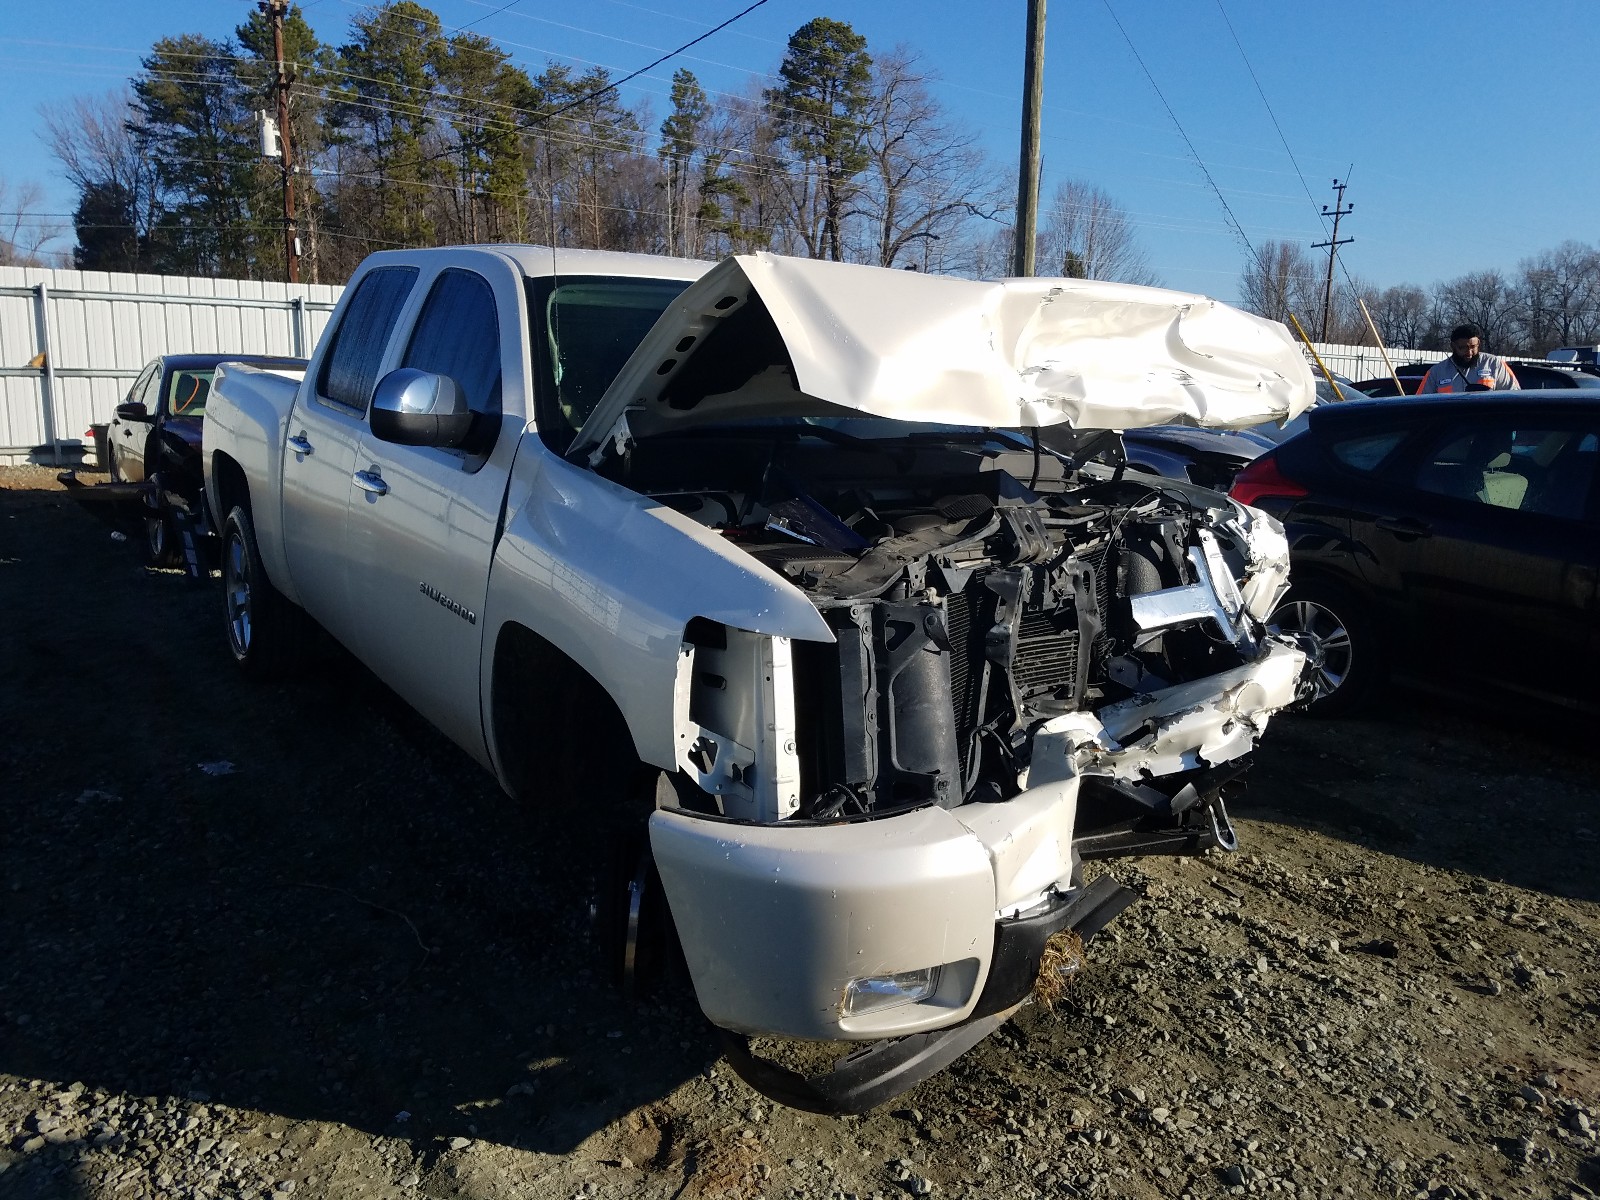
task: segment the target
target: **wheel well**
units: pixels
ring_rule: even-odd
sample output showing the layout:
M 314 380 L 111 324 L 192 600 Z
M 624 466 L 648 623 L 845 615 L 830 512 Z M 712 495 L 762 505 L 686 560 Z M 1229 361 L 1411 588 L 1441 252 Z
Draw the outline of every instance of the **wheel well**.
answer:
M 240 505 L 249 513 L 250 501 L 248 482 L 241 466 L 225 453 L 218 452 L 213 455 L 212 472 L 212 485 L 215 492 L 216 525 L 220 530 L 233 506 Z
M 496 757 L 509 792 L 523 798 L 553 785 L 566 790 L 605 791 L 639 762 L 628 724 L 609 692 L 581 666 L 547 640 L 520 624 L 508 623 L 500 629 L 492 661 L 490 730 Z

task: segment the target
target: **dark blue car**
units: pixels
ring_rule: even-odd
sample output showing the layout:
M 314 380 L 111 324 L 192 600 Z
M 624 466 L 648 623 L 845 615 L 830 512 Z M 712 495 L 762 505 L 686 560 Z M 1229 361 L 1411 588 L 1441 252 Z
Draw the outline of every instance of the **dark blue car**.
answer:
M 1291 588 L 1273 621 L 1280 629 L 1297 634 L 1321 667 L 1311 710 L 1329 715 L 1359 709 L 1392 672 L 1432 680 L 1498 701 L 1513 693 L 1587 709 L 1600 709 L 1600 586 L 1600 394 L 1575 389 L 1355 402 L 1312 409 L 1306 431 L 1258 457 L 1236 476 L 1230 495 L 1283 521 L 1291 544 Z

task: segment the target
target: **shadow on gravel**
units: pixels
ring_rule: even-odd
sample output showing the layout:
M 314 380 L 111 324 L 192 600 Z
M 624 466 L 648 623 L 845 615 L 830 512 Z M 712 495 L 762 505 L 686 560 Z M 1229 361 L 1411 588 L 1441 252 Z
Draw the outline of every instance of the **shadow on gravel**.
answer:
M 515 804 L 470 760 L 338 651 L 311 679 L 273 687 L 250 687 L 238 677 L 223 642 L 219 585 L 141 566 L 139 542 L 117 543 L 62 492 L 0 491 L 0 761 L 0 867 L 7 893 L 0 907 L 0 1072 L 147 1096 L 201 1099 L 410 1139 L 420 1148 L 461 1136 L 561 1154 L 616 1118 L 660 1098 L 713 1061 L 717 1052 L 686 982 L 670 982 L 648 1003 L 630 1007 L 594 967 L 589 934 L 596 848 L 551 806 Z
M 1238 805 L 1239 814 L 1311 828 L 1418 862 L 1573 899 L 1600 902 L 1600 745 L 1593 736 L 1593 721 L 1567 712 L 1504 699 L 1468 701 L 1396 687 L 1373 712 L 1360 719 L 1319 720 L 1287 715 L 1274 719 L 1251 771 L 1249 797 Z

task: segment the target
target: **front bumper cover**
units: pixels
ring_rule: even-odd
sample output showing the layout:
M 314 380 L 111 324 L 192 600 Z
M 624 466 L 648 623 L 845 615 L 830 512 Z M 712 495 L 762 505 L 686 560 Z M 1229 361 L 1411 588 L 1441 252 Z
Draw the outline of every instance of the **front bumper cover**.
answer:
M 1063 929 L 1072 929 L 1086 942 L 1134 901 L 1135 895 L 1104 875 L 1090 885 L 1055 899 L 1039 911 L 997 922 L 989 975 L 972 1015 L 960 1025 L 883 1041 L 862 1047 L 839 1059 L 831 1070 L 806 1076 L 755 1055 L 746 1036 L 722 1029 L 723 1050 L 732 1068 L 748 1085 L 774 1101 L 801 1110 L 831 1114 L 857 1114 L 867 1112 L 944 1068 L 1001 1026 L 1026 1001 L 1038 976 L 1047 939 Z

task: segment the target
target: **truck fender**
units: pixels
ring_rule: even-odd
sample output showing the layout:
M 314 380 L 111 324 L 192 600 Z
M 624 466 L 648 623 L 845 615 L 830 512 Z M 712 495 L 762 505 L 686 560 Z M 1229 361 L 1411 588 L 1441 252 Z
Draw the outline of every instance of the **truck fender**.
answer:
M 496 547 L 484 608 L 487 649 L 497 644 L 504 626 L 520 626 L 547 642 L 597 682 L 617 706 L 641 760 L 669 769 L 675 766 L 674 692 L 686 627 L 697 617 L 766 636 L 830 642 L 834 636 L 815 607 L 798 589 L 714 532 L 669 508 L 553 455 L 530 432 L 513 468 L 504 531 Z M 483 673 L 482 699 L 495 767 L 506 781 L 494 743 L 495 680 L 491 669 Z

